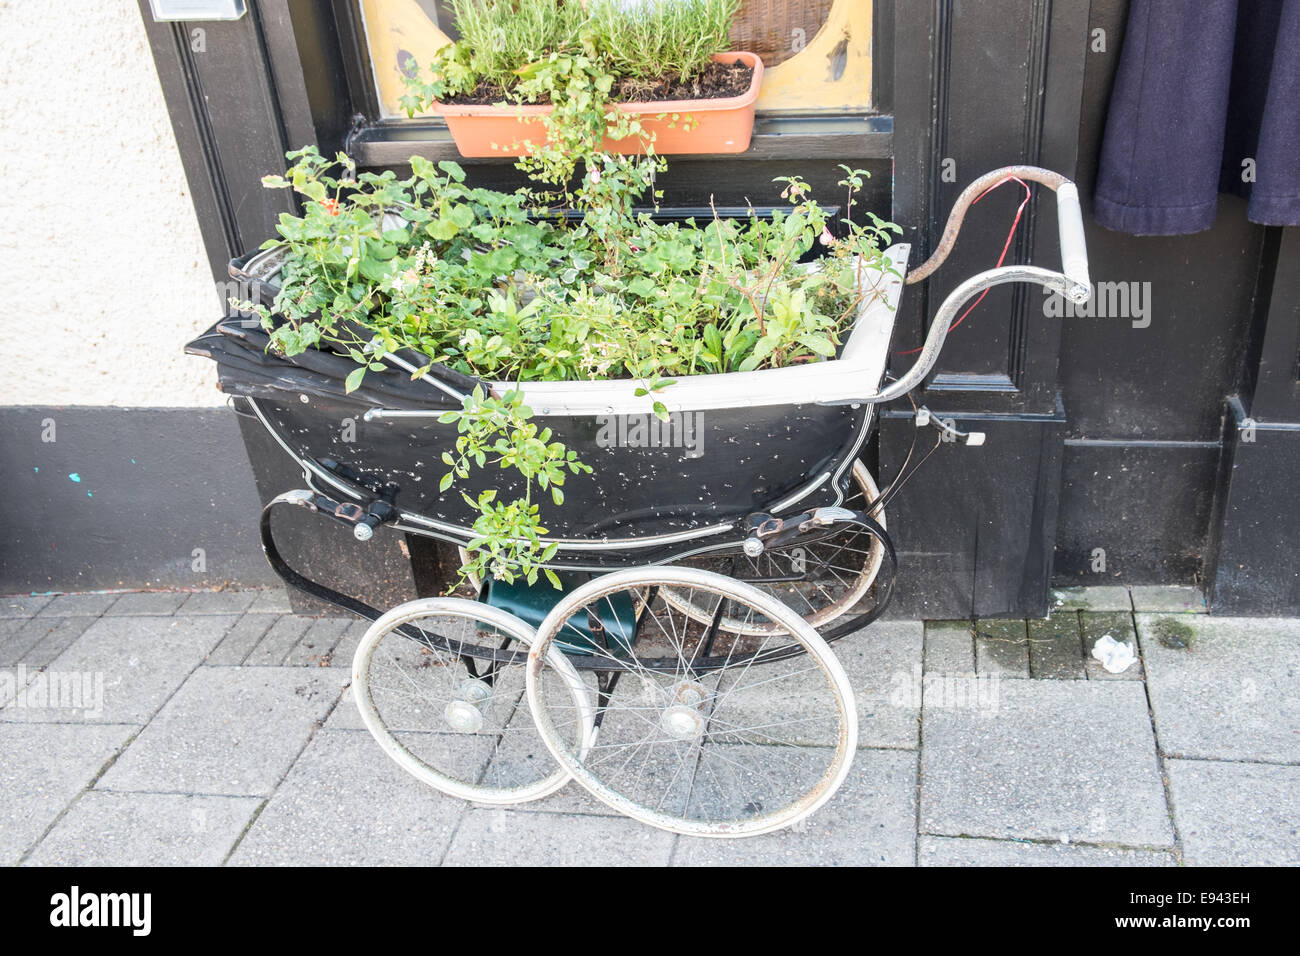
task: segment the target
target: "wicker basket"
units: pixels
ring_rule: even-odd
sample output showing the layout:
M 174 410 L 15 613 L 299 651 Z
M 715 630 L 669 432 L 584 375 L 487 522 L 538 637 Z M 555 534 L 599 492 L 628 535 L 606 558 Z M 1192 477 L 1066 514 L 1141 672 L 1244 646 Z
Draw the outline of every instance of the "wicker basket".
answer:
M 836 0 L 743 0 L 730 32 L 733 49 L 756 52 L 769 68 L 797 54 L 796 39 L 800 48 L 814 37 L 826 19 Z M 796 34 L 795 30 L 803 30 L 802 36 Z

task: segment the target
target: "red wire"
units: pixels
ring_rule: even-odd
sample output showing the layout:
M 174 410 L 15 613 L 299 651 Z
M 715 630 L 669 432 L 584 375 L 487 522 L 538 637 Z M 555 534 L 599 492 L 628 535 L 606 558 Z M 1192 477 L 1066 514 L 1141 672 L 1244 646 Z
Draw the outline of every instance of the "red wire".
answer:
M 1020 183 L 1026 194 L 1017 210 L 999 258 L 994 268 L 1002 267 L 1024 210 L 1031 197 L 1030 189 L 1024 181 L 1014 176 L 1009 176 L 994 184 L 984 191 L 972 202 L 972 206 L 977 203 L 986 195 L 995 189 L 1008 182 L 1013 181 Z M 980 295 L 961 315 L 950 327 L 949 333 L 959 327 L 965 319 L 980 303 L 988 293 L 987 287 Z M 910 350 L 895 352 L 896 355 L 909 355 L 922 351 L 923 346 Z

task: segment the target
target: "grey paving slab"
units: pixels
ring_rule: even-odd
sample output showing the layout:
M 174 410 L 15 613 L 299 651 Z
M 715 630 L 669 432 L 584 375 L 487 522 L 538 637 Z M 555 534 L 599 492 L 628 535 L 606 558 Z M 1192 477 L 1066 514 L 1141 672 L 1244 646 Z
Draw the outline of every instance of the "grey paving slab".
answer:
M 51 694 L 48 705 L 20 707 L 13 703 L 0 709 L 0 721 L 98 721 L 108 723 L 145 724 L 215 645 L 231 622 L 229 618 L 102 617 L 94 621 L 81 636 L 51 662 L 41 676 L 53 687 L 56 680 L 65 688 L 84 689 L 79 695 L 81 706 L 67 704 L 70 697 Z
M 17 595 L 0 598 L 0 618 L 27 618 L 35 615 L 53 599 L 53 595 Z
M 353 689 L 350 684 L 346 688 L 338 704 L 330 714 L 324 724 L 324 728 L 331 731 L 340 730 L 365 730 L 365 726 L 359 713 L 353 694 Z
M 996 867 L 1056 866 L 1061 867 L 1160 867 L 1177 865 L 1173 852 L 1166 851 L 1088 846 L 1056 842 L 1043 843 L 975 838 L 960 838 L 923 835 L 919 839 L 918 861 L 921 866 Z
M 243 662 L 246 666 L 282 666 L 295 646 L 311 626 L 313 618 L 286 615 L 277 619 L 258 644 Z
M 546 813 L 577 814 L 592 816 L 622 816 L 618 811 L 600 801 L 574 780 L 555 793 L 527 804 L 529 812 Z
M 369 622 L 353 620 L 348 626 L 330 654 L 329 666 L 337 668 L 351 669 L 357 647 L 369 627 Z
M 297 644 L 290 651 L 285 662 L 288 666 L 330 666 L 334 649 L 353 622 L 351 619 L 337 618 L 320 618 L 314 620 Z
M 593 815 L 617 815 L 615 811 L 599 801 L 576 783 L 572 782 L 558 792 L 540 800 L 529 802 L 529 811 L 556 813 L 573 813 Z M 325 730 L 359 732 L 367 745 L 377 753 L 383 752 L 365 728 L 353 698 L 353 688 L 349 686 L 325 723 Z M 514 720 L 531 722 L 531 717 L 524 708 L 516 712 Z M 525 742 L 540 745 L 540 741 L 533 741 L 530 735 Z M 542 753 L 543 759 L 550 760 L 549 755 Z
M 5 790 L 0 804 L 0 864 L 15 864 L 56 819 L 78 793 L 87 786 L 137 729 L 133 726 L 115 725 L 80 726 L 64 724 L 0 724 L 0 784 Z
M 249 613 L 263 613 L 286 614 L 292 611 L 287 592 L 282 588 L 268 588 L 260 591 L 246 592 L 241 593 L 255 593 L 254 599 L 247 609 Z
M 1074 610 L 1099 611 L 1131 611 L 1133 606 L 1128 588 L 1122 586 L 1102 585 L 1101 586 L 1054 589 L 1051 593 L 1050 600 L 1053 611 Z
M 210 653 L 205 663 L 215 666 L 233 666 L 241 664 L 251 653 L 278 619 L 276 615 L 262 614 L 245 614 L 238 618 L 228 629 L 217 646 Z
M 1183 845 L 1185 862 L 1189 865 L 1239 866 L 1294 866 L 1300 863 L 1300 767 L 1278 765 L 1168 759 L 1167 763 L 1175 820 Z
M 367 732 L 325 730 L 314 737 L 231 857 L 231 865 L 435 865 L 441 860 L 467 804 L 423 785 L 384 754 Z
M 1140 639 L 1148 670 L 1148 686 L 1161 748 L 1166 755 L 1300 763 L 1300 695 L 1296 691 L 1300 668 L 1300 619 L 1229 618 L 1177 615 L 1137 615 Z
M 30 623 L 41 632 L 38 641 L 24 653 L 19 662 L 29 667 L 42 668 L 48 665 L 81 636 L 96 619 L 87 617 L 74 617 L 70 618 L 44 618 L 34 619 Z
M 338 676 L 325 669 L 204 667 L 197 669 L 100 782 L 103 790 L 187 792 L 233 795 L 268 795 L 339 697 L 343 686 Z
M 123 594 L 104 612 L 106 616 L 171 616 L 185 603 L 187 592 L 160 591 L 158 592 L 132 592 Z
M 445 866 L 503 865 L 612 867 L 619 866 L 664 866 L 669 862 L 674 835 L 623 817 L 593 816 L 530 812 L 524 809 L 475 807 L 467 811 L 444 859 Z
M 1172 834 L 1143 686 L 1134 682 L 1001 680 L 995 714 L 967 708 L 924 708 L 921 775 L 921 831 L 938 835 L 1055 839 L 1152 847 L 1171 845 Z
M 1029 677 L 1028 644 L 1026 622 L 1020 619 L 986 619 L 975 622 L 976 673 L 997 673 L 1007 677 Z
M 1081 651 L 1081 633 L 1078 613 L 1068 611 L 1054 614 L 1049 619 L 1028 621 L 1029 658 L 1031 677 L 1039 679 L 1085 679 L 1086 674 Z
M 65 633 L 69 628 L 82 632 L 96 619 L 87 617 L 74 618 L 55 618 L 7 619 L 0 622 L 0 667 L 11 667 L 21 661 L 39 644 L 57 632 Z
M 1207 613 L 1207 607 L 1204 594 L 1198 589 L 1188 586 L 1132 586 L 1131 591 L 1134 611 L 1141 612 L 1192 613 Z
M 39 613 L 46 616 L 58 617 L 79 616 L 90 616 L 95 617 L 103 614 L 121 597 L 121 593 L 74 593 L 57 595 L 42 607 Z
M 223 591 L 196 591 L 188 594 L 178 613 L 186 615 L 227 614 L 238 614 L 250 610 L 250 606 L 265 592 L 254 590 L 225 590 Z
M 856 698 L 859 721 L 859 747 L 915 747 L 919 741 L 920 698 L 913 691 L 921 676 L 924 631 L 920 622 L 896 621 L 878 621 L 862 631 L 850 634 L 835 643 L 834 652 L 844 668 Z
M 30 865 L 57 866 L 219 866 L 262 802 L 261 798 L 91 791 L 81 796 L 25 861 Z
M 1088 679 L 1105 681 L 1120 680 L 1142 680 L 1145 675 L 1132 614 L 1124 612 L 1110 612 L 1094 613 L 1084 612 L 1079 615 L 1083 662 Z M 1127 643 L 1132 647 L 1137 658 L 1126 670 L 1115 674 L 1107 671 L 1099 660 L 1091 655 L 1095 644 L 1107 635 L 1116 641 Z
M 915 853 L 916 755 L 905 751 L 859 750 L 846 781 L 828 803 L 804 821 L 779 832 L 741 840 L 722 840 L 680 837 L 673 858 L 674 864 L 712 866 L 741 865 L 880 865 L 895 866 L 912 865 Z
M 974 650 L 974 637 L 971 621 L 933 621 L 924 623 L 924 667 L 927 672 L 962 674 L 975 673 Z

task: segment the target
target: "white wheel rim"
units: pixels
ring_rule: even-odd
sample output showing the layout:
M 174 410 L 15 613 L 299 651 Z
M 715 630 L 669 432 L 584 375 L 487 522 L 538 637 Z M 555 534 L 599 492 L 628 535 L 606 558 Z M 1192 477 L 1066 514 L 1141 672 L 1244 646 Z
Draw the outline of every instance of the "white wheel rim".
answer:
M 869 535 L 871 541 L 863 566 L 844 594 L 811 613 L 803 614 L 804 619 L 815 628 L 823 627 L 846 613 L 860 602 L 872 585 L 883 562 L 884 554 L 883 543 Z M 854 460 L 852 476 L 866 502 L 872 502 L 880 493 L 868 469 L 860 460 Z M 710 619 L 706 610 L 693 606 L 678 592 L 665 588 L 660 593 L 679 610 L 698 621 L 706 622 Z M 721 627 L 731 632 L 758 636 L 765 632 L 760 628 L 746 628 L 739 622 L 724 618 Z M 885 515 L 882 509 L 876 513 L 876 518 L 882 529 L 887 528 Z
M 754 587 L 712 572 L 689 568 L 671 566 L 620 571 L 597 578 L 565 596 L 541 625 L 529 655 L 526 677 L 526 694 L 541 737 L 554 757 L 592 794 L 621 813 L 655 827 L 682 834 L 709 837 L 741 837 L 757 835 L 786 827 L 814 812 L 830 798 L 846 777 L 858 742 L 856 703 L 846 675 L 823 638 L 792 610 Z M 738 820 L 701 820 L 643 805 L 606 784 L 586 763 L 605 744 L 598 742 L 584 754 L 571 752 L 556 732 L 542 687 L 544 670 L 552 667 L 560 674 L 566 658 L 554 640 L 572 614 L 601 596 L 624 588 L 653 587 L 710 588 L 717 594 L 744 601 L 779 624 L 793 643 L 799 644 L 825 679 L 835 705 L 836 733 L 833 745 L 803 748 L 808 751 L 830 752 L 828 766 L 808 791 L 777 810 Z M 644 719 L 658 719 L 653 712 Z M 730 689 L 715 699 L 722 700 Z M 603 741 L 598 730 L 596 741 Z
M 507 787 L 495 787 L 463 780 L 439 769 L 410 750 L 385 723 L 372 694 L 370 683 L 375 651 L 386 636 L 396 640 L 408 640 L 402 635 L 392 633 L 400 626 L 435 616 L 486 625 L 517 641 L 525 647 L 531 647 L 535 634 L 528 625 L 504 611 L 463 598 L 428 598 L 405 603 L 389 611 L 374 622 L 358 646 L 353 662 L 352 687 L 358 709 L 365 725 L 384 751 L 402 768 L 424 783 L 446 794 L 473 802 L 497 805 L 518 804 L 549 795 L 564 786 L 571 774 L 560 764 L 549 774 L 525 784 Z M 581 722 L 580 754 L 585 754 L 592 743 L 594 708 L 574 667 L 566 660 L 557 664 L 557 672 L 572 698 L 574 710 Z M 431 712 L 443 714 L 449 705 L 431 706 Z M 488 760 L 495 759 L 499 740 Z

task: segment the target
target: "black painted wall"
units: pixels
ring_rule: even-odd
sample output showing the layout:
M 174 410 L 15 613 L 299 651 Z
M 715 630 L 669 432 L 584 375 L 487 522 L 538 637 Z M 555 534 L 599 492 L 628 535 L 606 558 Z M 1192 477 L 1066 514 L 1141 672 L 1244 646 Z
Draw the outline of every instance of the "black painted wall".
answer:
M 1265 262 L 1266 228 L 1247 222 L 1243 200 L 1222 196 L 1214 229 L 1186 237 L 1132 237 L 1099 228 L 1090 220 L 1091 198 L 1109 95 L 1122 46 L 1127 4 L 1118 0 L 1094 0 L 1089 27 L 1106 31 L 1106 52 L 1087 55 L 1079 131 L 1079 160 L 1076 175 L 1084 205 L 1093 282 L 1149 283 L 1150 326 L 1137 329 L 1129 318 L 1065 318 L 1061 329 L 1060 380 L 1068 421 L 1056 572 L 1061 582 L 1086 584 L 1105 579 L 1130 584 L 1176 582 L 1205 584 L 1213 537 L 1214 507 L 1227 397 L 1242 386 L 1259 313 L 1257 289 Z M 1105 551 L 1105 572 L 1093 571 L 1095 548 Z
M 5 530 L 0 551 L 0 593 L 155 587 L 205 587 L 270 585 L 274 577 L 262 557 L 256 534 L 257 495 L 234 416 L 229 409 L 137 409 L 27 406 L 0 408 L 0 524 Z

